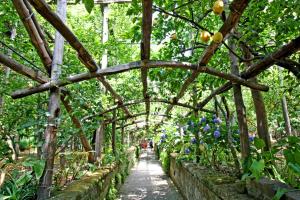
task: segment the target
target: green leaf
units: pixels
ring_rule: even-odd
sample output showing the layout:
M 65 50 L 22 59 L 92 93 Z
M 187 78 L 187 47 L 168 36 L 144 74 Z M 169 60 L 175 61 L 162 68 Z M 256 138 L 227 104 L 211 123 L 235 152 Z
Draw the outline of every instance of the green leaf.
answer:
M 39 161 L 35 162 L 33 167 L 35 174 L 37 180 L 39 180 L 43 173 L 44 168 L 45 166 L 45 162 L 42 160 L 37 160 Z
M 294 159 L 296 163 L 300 165 L 300 151 L 296 150 L 298 151 L 295 151 L 294 155 Z
M 91 12 L 94 7 L 94 0 L 83 0 L 83 2 L 87 11 L 90 13 L 91 13 Z
M 257 149 L 262 149 L 266 146 L 265 143 L 262 139 L 255 137 L 254 140 L 254 144 Z
M 4 200 L 9 199 L 12 197 L 10 196 L 5 196 L 0 194 L 0 200 Z
M 280 200 L 283 195 L 287 192 L 288 192 L 288 190 L 284 188 L 279 188 L 276 193 L 275 196 L 271 199 L 274 200 Z
M 288 165 L 293 171 L 299 175 L 300 175 L 300 165 L 292 163 L 288 163 Z
M 253 160 L 253 162 L 250 168 L 250 172 L 251 171 L 253 175 L 256 179 L 257 180 L 263 176 L 263 171 L 265 167 L 265 163 L 264 160 L 256 161 L 258 160 Z

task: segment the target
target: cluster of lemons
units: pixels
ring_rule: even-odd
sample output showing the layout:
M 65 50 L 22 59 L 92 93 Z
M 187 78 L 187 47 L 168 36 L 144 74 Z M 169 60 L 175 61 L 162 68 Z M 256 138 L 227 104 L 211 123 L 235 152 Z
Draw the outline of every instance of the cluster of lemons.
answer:
M 200 39 L 204 42 L 206 43 L 212 38 L 212 40 L 216 43 L 221 43 L 223 39 L 223 37 L 222 33 L 218 32 L 214 33 L 213 37 L 210 33 L 206 31 L 202 31 L 200 35 Z M 223 12 L 224 8 L 224 4 L 223 0 L 217 0 L 214 4 L 212 9 L 215 14 L 218 15 L 219 15 Z

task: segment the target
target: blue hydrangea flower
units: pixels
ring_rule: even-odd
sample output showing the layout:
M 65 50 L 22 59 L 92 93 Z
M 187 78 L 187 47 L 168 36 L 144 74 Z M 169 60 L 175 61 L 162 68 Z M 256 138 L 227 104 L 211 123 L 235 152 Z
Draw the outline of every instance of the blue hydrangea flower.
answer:
M 249 141 L 252 142 L 254 141 L 255 136 L 250 135 L 249 137 Z
M 214 136 L 216 139 L 220 137 L 221 135 L 220 131 L 219 130 L 215 130 L 214 132 Z
M 166 134 L 162 134 L 161 137 L 161 139 L 166 139 L 167 137 L 167 135 Z
M 206 132 L 210 130 L 210 127 L 207 123 L 206 125 L 203 129 L 205 133 Z
M 186 148 L 184 152 L 186 153 L 184 154 L 190 154 L 191 150 L 188 148 Z
M 196 138 L 192 138 L 191 141 L 192 144 L 196 144 L 197 142 Z
M 165 142 L 162 138 L 160 141 L 160 143 L 164 143 Z
M 205 123 L 206 122 L 206 118 L 204 117 L 202 117 L 199 122 L 198 124 L 199 126 Z
M 213 123 L 218 124 L 220 124 L 222 122 L 220 118 L 218 117 L 217 117 L 213 119 Z
M 188 126 L 190 127 L 194 127 L 194 122 L 190 120 L 189 122 L 188 120 Z

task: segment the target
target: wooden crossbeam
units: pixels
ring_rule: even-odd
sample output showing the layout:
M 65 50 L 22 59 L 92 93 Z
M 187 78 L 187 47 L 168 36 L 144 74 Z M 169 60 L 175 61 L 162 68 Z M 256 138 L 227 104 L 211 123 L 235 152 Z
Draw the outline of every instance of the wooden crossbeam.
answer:
M 114 119 L 112 118 L 103 120 L 105 121 L 103 122 L 107 124 L 115 122 L 120 121 L 126 120 L 134 118 L 141 116 L 147 115 L 148 113 L 144 112 L 142 112 L 140 113 L 134 114 L 130 116 L 127 116 Z M 159 116 L 166 117 L 170 117 L 168 114 L 168 116 L 164 114 L 156 113 L 149 113 L 150 114 L 148 115 Z
M 1 63 L 18 73 L 23 75 L 27 77 L 40 83 L 45 83 L 49 81 L 49 79 L 46 75 L 45 77 L 42 72 L 36 69 L 29 68 L 19 63 L 7 56 L 1 53 L 0 54 L 0 63 Z
M 64 80 L 60 80 L 53 82 L 48 82 L 44 84 L 31 88 L 18 90 L 11 94 L 12 98 L 20 98 L 37 93 L 49 90 L 51 88 L 56 87 L 60 87 L 68 85 L 72 83 L 76 83 L 94 78 L 99 77 L 120 73 L 131 70 L 136 69 L 140 69 L 142 65 L 142 61 L 133 62 L 119 65 L 105 69 L 100 69 L 96 72 L 89 72 L 76 75 L 69 76 Z M 211 74 L 216 75 L 220 77 L 234 82 L 258 90 L 267 91 L 269 87 L 248 81 L 244 80 L 237 76 L 220 72 L 211 68 L 205 67 L 201 67 L 198 71 Z M 171 61 L 148 61 L 147 66 L 149 68 L 167 67 L 178 68 L 193 70 L 197 70 L 197 65 L 192 64 L 188 63 L 184 63 Z M 109 83 L 106 87 L 109 88 Z M 172 102 L 177 102 L 176 100 Z
M 135 125 L 141 123 L 146 123 L 146 121 L 144 120 L 136 120 L 131 122 L 130 122 L 124 125 L 119 126 L 115 129 L 120 129 L 125 128 L 129 126 Z M 160 120 L 149 120 L 149 122 L 160 122 Z
M 49 5 L 43 0 L 29 0 L 29 1 L 41 16 L 45 18 L 50 24 L 55 27 L 57 31 L 59 31 L 61 35 L 65 38 L 77 53 L 80 60 L 90 72 L 96 72 L 99 68 L 97 64 L 94 60 L 91 55 L 75 35 L 66 25 L 59 17 L 56 13 L 52 11 Z M 117 94 L 104 77 L 100 76 L 97 79 L 103 84 L 113 97 L 114 98 L 115 98 L 121 105 L 123 101 L 121 97 Z M 126 114 L 130 116 L 130 114 L 129 110 L 125 107 L 123 109 Z
M 225 38 L 229 35 L 231 30 L 235 27 L 239 20 L 243 12 L 247 6 L 249 2 L 249 0 L 235 0 L 231 3 L 230 8 L 231 12 L 221 28 L 220 28 L 219 32 L 221 32 L 223 36 L 223 38 Z M 220 45 L 221 44 L 212 42 L 205 50 L 202 56 L 199 61 L 199 66 L 206 66 L 219 47 Z M 200 73 L 200 71 L 194 71 L 190 77 L 184 82 L 179 92 L 175 98 L 174 97 L 174 101 L 179 101 L 180 98 L 182 98 L 185 92 L 188 88 L 190 84 L 192 84 L 195 79 L 197 78 Z M 167 108 L 166 113 L 168 113 L 172 110 L 173 106 L 171 105 Z
M 190 109 L 197 111 L 199 110 L 198 108 L 191 106 L 187 104 L 176 102 L 172 102 L 168 100 L 160 99 L 151 99 L 152 98 L 148 99 L 143 99 L 126 102 L 122 105 L 118 105 L 111 107 L 104 111 L 96 115 L 90 115 L 83 118 L 82 121 L 84 121 L 88 119 L 92 118 L 96 116 L 103 116 L 108 113 L 118 109 L 122 108 L 122 106 L 128 106 L 140 104 L 145 102 L 148 100 L 149 100 L 150 103 L 161 103 L 170 104 L 174 104 L 177 106 L 178 106 Z M 214 114 L 216 112 L 206 109 L 200 109 L 200 111 L 211 113 L 213 113 Z
M 133 1 L 131 0 L 94 0 L 94 3 L 97 4 L 103 4 L 118 3 L 130 3 Z

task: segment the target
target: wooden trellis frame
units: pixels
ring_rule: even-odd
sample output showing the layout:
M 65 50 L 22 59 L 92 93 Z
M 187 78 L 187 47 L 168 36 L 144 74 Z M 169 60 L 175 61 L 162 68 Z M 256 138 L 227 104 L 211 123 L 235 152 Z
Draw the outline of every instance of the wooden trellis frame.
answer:
M 91 55 L 69 28 L 65 24 L 56 13 L 52 11 L 47 3 L 43 0 L 28 0 L 38 13 L 50 23 L 66 40 L 78 54 L 79 59 L 90 72 L 70 76 L 65 80 L 50 81 L 49 77 L 44 77 L 40 71 L 31 69 L 0 53 L 0 62 L 4 64 L 17 72 L 30 78 L 42 84 L 32 88 L 15 91 L 12 95 L 13 98 L 19 98 L 56 88 L 60 88 L 67 85 L 94 78 L 97 78 L 105 87 L 116 101 L 118 105 L 116 107 L 110 108 L 100 115 L 122 108 L 126 116 L 119 118 L 105 119 L 104 123 L 115 123 L 121 120 L 126 120 L 146 115 L 146 124 L 148 124 L 150 112 L 150 102 L 158 102 L 151 99 L 147 92 L 148 85 L 147 80 L 147 73 L 150 68 L 163 67 L 181 68 L 185 70 L 191 70 L 192 74 L 183 84 L 177 95 L 171 101 L 159 100 L 163 103 L 169 103 L 164 116 L 168 116 L 174 106 L 177 105 L 187 107 L 186 105 L 179 102 L 188 88 L 201 73 L 207 73 L 230 81 L 214 91 L 208 97 L 198 104 L 196 108 L 188 106 L 190 108 L 194 110 L 201 110 L 215 96 L 229 90 L 233 84 L 239 84 L 257 90 L 268 91 L 268 87 L 248 80 L 250 78 L 254 77 L 274 64 L 284 65 L 284 59 L 296 52 L 300 50 L 300 37 L 296 38 L 273 53 L 252 65 L 239 76 L 232 74 L 224 73 L 207 66 L 207 65 L 221 44 L 214 42 L 207 46 L 198 63 L 194 64 L 170 61 L 152 61 L 150 58 L 150 49 L 152 22 L 152 0 L 143 0 L 142 38 L 141 45 L 141 61 L 134 62 L 120 65 L 101 70 Z M 134 114 L 130 113 L 127 107 L 131 103 L 124 103 L 122 97 L 116 92 L 105 78 L 105 76 L 124 72 L 135 69 L 141 69 L 141 80 L 143 84 L 143 99 L 139 102 L 145 102 L 146 112 Z M 16 9 L 30 37 L 32 42 L 38 53 L 46 70 L 51 72 L 52 56 L 42 31 L 35 17 L 27 0 L 13 0 Z M 230 35 L 232 30 L 236 25 L 249 2 L 248 0 L 234 0 L 230 6 L 230 14 L 219 31 L 225 39 Z M 82 140 L 86 140 L 80 122 L 72 113 L 72 109 L 70 105 L 66 100 L 65 96 L 61 96 L 61 100 L 65 106 L 72 120 L 78 129 L 81 129 Z M 98 0 L 102 3 L 112 3 L 108 0 Z M 86 143 L 86 150 L 92 150 Z M 299 77 L 299 71 L 293 69 Z M 119 0 L 119 2 L 129 1 L 123 0 Z

